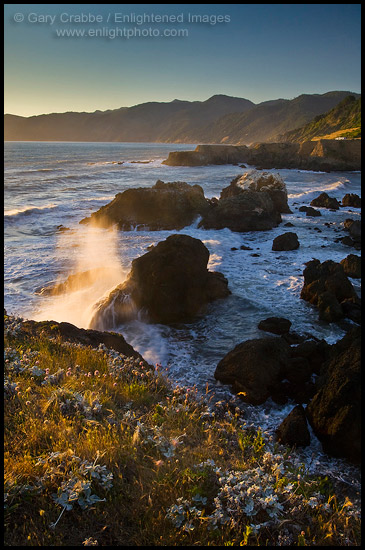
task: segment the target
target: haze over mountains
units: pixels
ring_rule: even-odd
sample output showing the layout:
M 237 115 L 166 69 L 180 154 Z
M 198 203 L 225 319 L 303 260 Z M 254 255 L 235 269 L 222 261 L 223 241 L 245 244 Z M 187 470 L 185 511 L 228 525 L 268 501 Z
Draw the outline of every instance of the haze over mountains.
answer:
M 292 100 L 278 99 L 256 104 L 246 99 L 220 95 L 215 95 L 205 101 L 196 101 L 192 102 L 176 100 L 166 103 L 151 102 L 113 110 L 76 113 L 78 112 L 57 113 L 28 117 L 6 114 L 4 118 L 4 141 L 27 141 L 142 142 L 185 143 L 220 143 L 249 145 L 256 142 L 277 141 L 279 136 L 287 132 L 304 126 L 318 116 L 332 109 L 348 96 L 361 97 L 349 91 L 334 91 L 323 94 L 303 94 Z

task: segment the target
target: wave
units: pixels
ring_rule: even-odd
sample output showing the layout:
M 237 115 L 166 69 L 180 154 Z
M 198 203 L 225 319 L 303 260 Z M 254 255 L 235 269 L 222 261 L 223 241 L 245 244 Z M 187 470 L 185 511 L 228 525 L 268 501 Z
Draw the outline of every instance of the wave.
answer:
M 48 204 L 41 206 L 26 206 L 21 208 L 9 210 L 5 210 L 4 213 L 4 217 L 9 218 L 13 218 L 19 216 L 30 215 L 39 211 L 45 210 L 49 211 L 58 207 L 58 205 L 51 203 L 52 204 Z
M 343 188 L 344 192 L 348 186 L 352 184 L 347 178 L 345 181 L 339 180 L 329 184 L 321 184 L 317 186 L 313 186 L 302 191 L 297 193 L 288 193 L 288 199 L 295 198 L 305 197 L 312 194 L 323 193 L 321 192 L 341 191 Z M 295 183 L 294 181 L 290 183 Z
M 33 174 L 40 173 L 54 172 L 62 170 L 63 169 L 57 168 L 43 168 L 39 169 L 32 169 L 16 170 L 12 170 L 9 172 L 18 176 Z

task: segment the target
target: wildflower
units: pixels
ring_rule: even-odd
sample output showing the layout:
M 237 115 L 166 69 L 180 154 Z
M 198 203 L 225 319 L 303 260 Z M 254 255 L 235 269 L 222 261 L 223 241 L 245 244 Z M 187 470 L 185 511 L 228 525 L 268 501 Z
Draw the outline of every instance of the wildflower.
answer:
M 27 403 L 24 403 L 28 406 L 32 404 L 31 403 L 28 399 L 28 401 L 25 402 Z
M 113 384 L 113 387 L 116 387 L 117 385 L 117 384 L 115 381 Z
M 164 464 L 164 461 L 162 460 L 157 460 L 156 459 L 155 464 L 158 468 Z
M 98 370 L 95 370 L 94 374 L 95 376 L 99 376 L 99 374 L 100 374 Z
M 93 374 L 89 371 L 87 375 L 89 377 L 93 376 L 91 375 Z
M 47 367 L 45 370 L 46 375 L 48 375 L 50 371 L 49 367 L 48 369 Z
M 98 541 L 97 540 L 92 538 L 93 537 L 90 537 L 84 541 L 83 542 L 82 544 L 85 546 L 94 546 L 99 545 Z

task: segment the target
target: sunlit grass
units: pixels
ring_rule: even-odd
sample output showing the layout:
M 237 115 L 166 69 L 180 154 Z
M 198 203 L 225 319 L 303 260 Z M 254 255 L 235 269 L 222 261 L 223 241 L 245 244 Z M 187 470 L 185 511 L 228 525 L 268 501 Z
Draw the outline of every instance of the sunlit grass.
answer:
M 78 345 L 64 343 L 40 335 L 32 338 L 23 334 L 21 321 L 5 316 L 5 543 L 9 546 L 102 546 L 173 546 L 360 545 L 360 521 L 358 511 L 345 494 L 336 494 L 328 479 L 310 476 L 303 465 L 263 432 L 246 426 L 239 410 L 232 410 L 224 403 L 210 406 L 209 395 L 199 396 L 194 388 L 185 388 L 171 384 L 159 366 L 152 366 L 143 361 L 125 357 L 102 346 L 95 350 Z

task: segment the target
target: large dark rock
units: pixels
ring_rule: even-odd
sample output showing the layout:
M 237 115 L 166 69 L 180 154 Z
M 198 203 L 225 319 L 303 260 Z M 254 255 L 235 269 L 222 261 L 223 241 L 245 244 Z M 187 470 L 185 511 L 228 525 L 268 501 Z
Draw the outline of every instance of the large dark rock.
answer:
M 349 459 L 355 462 L 360 462 L 361 446 L 361 368 L 360 364 L 361 354 L 361 338 L 360 327 L 351 330 L 346 336 L 331 348 L 331 357 L 324 363 L 320 379 L 320 389 L 307 406 L 306 413 L 309 421 L 315 433 L 322 443 L 324 450 L 332 455 Z
M 264 403 L 271 395 L 271 388 L 280 381 L 285 370 L 290 354 L 290 347 L 285 341 L 280 338 L 263 338 L 245 341 L 239 344 L 220 361 L 217 366 L 214 375 L 216 379 L 224 383 L 232 385 L 232 389 L 236 393 L 245 401 L 255 405 Z
M 299 345 L 292 346 L 287 342 L 287 333 L 279 338 L 264 338 L 246 341 L 239 344 L 222 359 L 217 366 L 214 376 L 221 382 L 232 385 L 232 390 L 240 396 L 243 400 L 252 404 L 260 404 L 270 397 L 276 402 L 281 404 L 286 403 L 289 398 L 299 403 L 308 403 L 318 389 L 312 375 L 320 373 L 320 368 L 328 357 L 330 347 L 326 342 L 312 339 L 302 341 Z
M 361 208 L 361 197 L 359 197 L 359 195 L 352 193 L 348 193 L 343 197 L 342 202 L 342 206 L 346 207 L 350 207 Z
M 304 284 L 301 293 L 301 298 L 318 307 L 320 319 L 329 322 L 337 321 L 343 317 L 344 313 L 341 307 L 342 302 L 349 299 L 355 302 L 359 299 L 353 286 L 345 274 L 344 270 L 342 265 L 331 260 L 327 260 L 321 264 L 319 260 L 315 259 L 307 263 L 303 273 L 304 277 Z
M 297 405 L 282 422 L 279 426 L 276 431 L 277 440 L 281 443 L 293 447 L 302 446 L 302 447 L 310 445 L 310 437 L 305 412 L 302 405 Z
M 258 327 L 261 330 L 269 332 L 275 334 L 280 335 L 288 333 L 292 324 L 291 321 L 285 318 L 277 317 L 271 317 L 266 319 L 259 322 Z
M 354 220 L 349 218 L 345 220 L 343 224 L 345 229 L 346 230 L 347 230 L 352 241 L 352 246 L 356 247 L 361 248 L 361 221 L 359 220 Z
M 313 208 L 314 207 L 307 206 L 303 206 L 299 208 L 299 211 L 304 212 L 306 212 L 306 216 L 309 217 L 317 217 L 321 216 L 321 212 L 320 211 Z
M 320 207 L 324 207 L 330 209 L 335 209 L 335 210 L 339 209 L 341 205 L 337 199 L 329 196 L 326 192 L 322 192 L 319 196 L 311 201 L 310 205 L 313 206 Z
M 349 254 L 347 257 L 340 261 L 340 263 L 343 267 L 345 273 L 348 277 L 355 278 L 361 278 L 361 257 L 353 254 Z
M 250 170 L 243 175 L 235 178 L 228 187 L 223 189 L 220 196 L 222 199 L 238 195 L 245 192 L 247 190 L 262 192 L 267 192 L 272 200 L 276 210 L 281 213 L 291 213 L 288 202 L 287 190 L 284 181 L 280 175 L 257 170 Z
M 89 218 L 82 219 L 80 223 L 94 223 L 102 227 L 108 227 L 116 224 L 119 229 L 128 230 L 136 228 L 154 230 L 163 230 L 180 229 L 192 223 L 198 216 L 203 214 L 209 207 L 210 203 L 204 196 L 203 189 L 198 185 L 190 185 L 184 182 L 173 182 L 165 183 L 159 180 L 152 188 L 142 188 L 128 189 L 121 193 L 118 193 L 112 202 L 102 207 Z
M 186 235 L 172 235 L 165 240 L 157 244 L 151 251 L 132 261 L 132 269 L 126 281 L 114 289 L 107 299 L 100 301 L 91 324 L 93 328 L 109 328 L 129 320 L 140 312 L 144 312 L 150 321 L 160 323 L 170 323 L 190 321 L 207 303 L 230 294 L 227 281 L 221 273 L 208 271 L 207 266 L 209 258 L 209 251 L 201 241 Z
M 271 199 L 269 193 L 248 190 L 240 194 L 219 200 L 218 203 L 211 207 L 202 218 L 198 226 L 207 229 L 219 229 L 228 228 L 233 231 L 240 232 L 267 230 L 277 226 L 281 221 L 281 216 Z
M 300 244 L 298 238 L 297 234 L 293 232 L 287 232 L 277 237 L 273 240 L 272 249 L 274 251 L 286 251 L 298 249 Z

